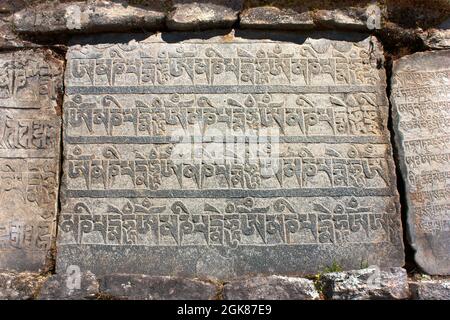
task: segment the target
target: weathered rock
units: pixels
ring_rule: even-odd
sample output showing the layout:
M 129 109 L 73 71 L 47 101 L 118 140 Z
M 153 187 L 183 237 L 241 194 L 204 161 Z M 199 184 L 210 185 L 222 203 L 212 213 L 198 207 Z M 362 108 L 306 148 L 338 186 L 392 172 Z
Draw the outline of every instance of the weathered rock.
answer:
M 327 299 L 342 300 L 369 300 L 378 299 L 408 299 L 410 294 L 407 279 L 407 275 L 406 270 L 399 268 L 390 268 L 385 270 L 381 270 L 377 267 L 369 267 L 369 268 L 344 272 L 334 272 L 321 275 L 320 280 L 323 292 Z
M 156 8 L 144 8 L 127 5 L 125 3 L 99 0 L 92 3 L 79 2 L 59 3 L 55 5 L 50 3 L 46 3 L 26 8 L 14 14 L 14 26 L 16 31 L 20 33 L 67 33 L 114 32 L 118 32 L 134 30 L 155 30 L 163 27 L 165 16 L 165 12 L 161 11 L 162 7 Z
M 314 20 L 317 25 L 320 26 L 333 29 L 340 29 L 362 31 L 372 30 L 381 28 L 381 11 L 379 7 L 375 5 L 372 5 L 367 7 L 351 7 L 343 9 L 327 10 L 318 10 L 314 12 Z
M 20 38 L 12 29 L 12 20 L 10 16 L 6 16 L 0 15 L 0 49 L 10 49 L 30 47 L 36 47 L 36 45 L 26 40 Z
M 264 7 L 255 7 L 244 10 L 240 16 L 240 25 L 242 28 L 263 29 L 296 30 L 311 29 L 315 27 L 311 12 L 298 12 L 291 9 L 282 9 L 275 7 L 266 6 Z
M 0 274 L 0 300 L 28 300 L 34 298 L 40 286 L 45 278 L 37 274 L 31 273 L 18 273 L 4 272 Z
M 158 34 L 141 41 L 126 41 L 117 36 L 102 39 L 95 37 L 95 45 L 70 46 L 67 56 L 64 109 L 64 162 L 57 264 L 57 270 L 77 265 L 98 275 L 116 273 L 229 278 L 251 273 L 266 274 L 312 274 L 337 261 L 344 269 L 355 269 L 364 262 L 386 266 L 402 266 L 404 258 L 396 181 L 387 128 L 387 103 L 381 46 L 375 38 L 357 34 L 342 34 L 339 41 L 315 34 L 302 38 L 300 34 L 264 32 L 264 40 L 257 40 L 258 33 L 241 32 L 220 36 L 203 33 L 193 34 Z
M 410 282 L 409 286 L 411 291 L 412 299 L 419 300 L 450 300 L 450 280 L 446 279 L 441 280 L 437 280 L 417 281 Z
M 424 32 L 419 33 L 419 35 L 422 40 L 425 47 L 431 49 L 450 49 L 450 29 L 446 30 L 436 29 L 431 29 Z
M 226 283 L 223 288 L 223 298 L 226 300 L 314 300 L 319 299 L 319 294 L 316 289 L 313 281 L 303 278 L 279 276 L 273 275 L 275 276 L 259 277 L 252 277 L 252 278 L 236 280 Z
M 114 299 L 145 300 L 210 300 L 215 299 L 218 292 L 218 287 L 212 283 L 195 279 L 173 277 L 161 276 L 133 275 L 127 274 L 114 274 L 105 276 L 101 280 L 101 292 Z
M 181 0 L 175 0 L 173 9 L 169 14 L 167 18 L 166 23 L 169 29 L 186 31 L 189 30 L 196 30 L 220 28 L 229 28 L 237 21 L 239 12 L 242 7 L 242 0 L 205 0 L 201 1 Z
M 450 169 L 448 152 L 450 115 L 450 92 L 449 88 L 450 70 L 450 50 L 419 53 L 404 57 L 394 62 L 393 71 L 391 100 L 393 107 L 393 121 L 400 168 L 405 185 L 407 205 L 407 221 L 409 240 L 415 252 L 415 259 L 418 265 L 429 274 L 450 274 L 450 229 L 449 208 L 450 202 L 448 182 L 448 173 Z
M 420 33 L 420 36 L 424 44 L 424 46 L 430 49 L 450 49 L 450 19 L 448 19 L 436 28 L 432 28 Z
M 57 195 L 59 182 L 60 120 L 61 109 L 57 102 L 62 84 L 62 72 L 63 62 L 49 50 L 27 50 L 0 54 L 0 206 L 0 269 L 23 271 L 44 271 L 52 258 L 52 247 L 56 230 Z
M 46 279 L 35 299 L 42 300 L 88 300 L 97 298 L 99 294 L 99 284 L 94 274 L 88 271 L 82 273 L 79 268 L 73 266 L 64 273 L 53 275 Z

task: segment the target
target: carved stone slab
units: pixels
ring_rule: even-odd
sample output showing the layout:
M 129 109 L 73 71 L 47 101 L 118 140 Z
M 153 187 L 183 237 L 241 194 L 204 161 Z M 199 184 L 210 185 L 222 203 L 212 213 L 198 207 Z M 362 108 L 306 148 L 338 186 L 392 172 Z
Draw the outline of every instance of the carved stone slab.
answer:
M 165 275 L 206 275 L 220 277 L 257 273 L 309 274 L 337 262 L 346 268 L 358 268 L 368 263 L 395 266 L 403 265 L 403 249 L 396 181 L 386 125 L 388 108 L 381 48 L 373 37 L 352 39 L 342 35 L 333 39 L 270 34 L 270 39 L 258 39 L 262 34 L 241 34 L 199 38 L 198 34 L 185 35 L 167 34 L 152 36 L 142 41 L 109 42 L 72 46 L 67 53 L 66 92 L 64 103 L 64 152 L 62 206 L 59 231 L 57 269 L 62 273 L 71 264 L 98 274 L 120 272 Z
M 424 271 L 431 274 L 450 274 L 450 155 L 449 151 L 450 131 L 450 50 L 436 52 L 418 53 L 399 59 L 394 63 L 391 100 L 393 107 L 393 113 L 396 142 L 399 153 L 400 167 L 403 179 L 405 183 L 408 214 L 408 228 L 409 240 L 415 251 L 415 260 Z
M 49 51 L 29 51 L 0 54 L 0 269 L 7 269 L 36 271 L 45 270 L 56 232 L 56 216 L 59 179 L 59 168 L 61 111 L 57 104 L 58 93 L 62 83 L 62 73 L 63 63 Z

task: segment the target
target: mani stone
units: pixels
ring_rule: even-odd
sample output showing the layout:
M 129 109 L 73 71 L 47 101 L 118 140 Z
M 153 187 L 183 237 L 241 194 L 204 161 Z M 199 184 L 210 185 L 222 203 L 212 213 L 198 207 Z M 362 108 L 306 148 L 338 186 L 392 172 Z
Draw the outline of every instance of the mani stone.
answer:
M 0 269 L 37 272 L 46 270 L 47 264 L 51 259 L 56 231 L 56 218 L 59 178 L 61 107 L 57 102 L 62 84 L 62 72 L 63 62 L 55 57 L 50 50 L 29 50 L 0 54 L 0 258 Z
M 446 275 L 450 274 L 450 191 L 449 187 L 450 171 L 450 155 L 448 149 L 450 138 L 450 50 L 419 53 L 404 57 L 394 62 L 393 71 L 391 100 L 393 108 L 393 121 L 395 133 L 395 139 L 399 156 L 399 164 L 404 183 L 407 203 L 407 227 L 409 240 L 415 252 L 415 261 L 426 273 Z
M 228 278 L 250 274 L 313 274 L 336 262 L 345 269 L 354 269 L 365 263 L 387 266 L 403 266 L 404 259 L 396 179 L 387 126 L 388 108 L 381 46 L 374 37 L 358 34 L 277 34 L 236 32 L 221 36 L 202 33 L 184 34 L 157 34 L 141 41 L 123 40 L 117 35 L 109 38 L 95 38 L 95 44 L 88 38 L 69 48 L 65 75 L 64 120 L 64 157 L 58 237 L 57 273 L 64 272 L 73 264 L 98 275 L 117 273 Z

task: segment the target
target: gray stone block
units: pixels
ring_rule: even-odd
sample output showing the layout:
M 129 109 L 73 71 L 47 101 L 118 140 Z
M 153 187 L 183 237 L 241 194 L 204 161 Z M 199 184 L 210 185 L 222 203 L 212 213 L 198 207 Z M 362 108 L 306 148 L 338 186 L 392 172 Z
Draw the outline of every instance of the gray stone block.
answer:
M 51 3 L 45 3 L 25 8 L 19 11 L 14 14 L 14 26 L 16 31 L 20 33 L 38 34 L 75 33 L 108 32 L 119 32 L 135 30 L 156 30 L 161 28 L 164 23 L 165 15 L 162 6 L 151 7 L 145 8 L 129 5 L 125 2 L 116 2 L 99 0 L 91 3 L 81 2 L 56 3 L 56 5 Z
M 207 29 L 222 28 L 230 28 L 237 21 L 239 12 L 242 7 L 243 0 L 211 0 L 197 1 L 177 0 L 172 2 L 174 6 L 172 10 L 168 15 L 166 21 L 167 27 L 172 30 L 187 31 L 191 31 Z
M 57 274 L 48 277 L 41 287 L 36 297 L 39 300 L 87 300 L 96 299 L 99 295 L 99 284 L 94 274 L 88 271 L 82 272 L 75 266 L 71 266 L 65 273 Z
M 320 282 L 326 299 L 341 300 L 375 300 L 408 299 L 410 294 L 407 279 L 407 275 L 406 270 L 399 268 L 392 268 L 381 270 L 377 267 L 368 267 L 370 268 L 343 272 L 337 272 L 327 273 L 320 276 Z
M 0 300 L 27 300 L 34 299 L 42 283 L 46 278 L 37 274 L 24 272 L 25 273 L 0 272 Z
M 209 282 L 196 279 L 161 276 L 133 275 L 127 274 L 114 274 L 101 277 L 101 293 L 115 299 L 140 300 L 211 300 L 217 298 L 218 288 L 217 286 Z
M 187 34 L 158 34 L 142 40 L 124 40 L 120 37 L 85 39 L 82 45 L 71 46 L 67 54 L 66 85 L 64 104 L 64 160 L 57 270 L 77 265 L 98 275 L 118 273 L 227 278 L 251 274 L 312 274 L 337 261 L 344 269 L 356 269 L 363 263 L 402 267 L 404 259 L 396 180 L 387 128 L 388 103 L 385 93 L 385 76 L 381 46 L 374 37 L 358 34 L 310 34 L 237 32 L 221 36 L 202 32 Z
M 313 29 L 315 26 L 311 12 L 297 12 L 291 9 L 283 9 L 276 7 L 267 6 L 263 7 L 259 7 L 249 8 L 243 11 L 240 16 L 240 25 L 242 28 L 261 29 L 295 30 Z
M 450 280 L 446 279 L 440 280 L 431 280 L 413 281 L 409 283 L 410 291 L 411 291 L 412 299 L 419 300 L 450 300 Z
M 405 187 L 407 206 L 407 228 L 410 242 L 415 252 L 415 261 L 426 273 L 446 275 L 450 274 L 450 234 L 448 174 L 450 169 L 448 152 L 450 113 L 449 103 L 450 99 L 449 83 L 450 75 L 450 50 L 418 53 L 404 57 L 394 62 L 393 69 L 391 101 L 393 108 L 393 123 L 395 134 L 395 140 L 399 155 L 399 164 Z
M 273 276 L 261 277 L 254 277 L 246 279 L 239 279 L 231 281 L 225 284 L 223 290 L 223 296 L 224 300 L 315 300 L 319 299 L 319 294 L 316 289 L 313 281 L 304 278 L 280 276 L 274 275 Z
M 58 189 L 59 185 L 61 112 L 61 106 L 57 103 L 61 97 L 63 61 L 49 50 L 26 50 L 0 54 L 0 204 L 0 269 L 37 272 L 50 269 L 55 242 Z

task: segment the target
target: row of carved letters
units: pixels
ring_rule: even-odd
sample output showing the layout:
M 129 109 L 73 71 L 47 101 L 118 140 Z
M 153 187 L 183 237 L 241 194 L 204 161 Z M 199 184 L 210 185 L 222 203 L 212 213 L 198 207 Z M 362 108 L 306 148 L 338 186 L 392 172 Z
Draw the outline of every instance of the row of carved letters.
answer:
M 379 239 L 388 240 L 392 228 L 395 224 L 393 215 L 385 213 L 366 213 L 356 214 L 218 214 L 156 214 L 152 215 L 136 214 L 106 214 L 102 215 L 62 214 L 60 225 L 61 230 L 67 240 L 67 234 L 71 236 L 76 243 L 89 243 L 89 240 L 83 240 L 90 234 L 97 233 L 102 235 L 102 240 L 93 243 L 104 244 L 115 244 L 180 245 L 186 244 L 205 245 L 224 245 L 235 247 L 241 244 L 284 244 L 319 243 L 366 242 L 379 241 Z M 194 237 L 193 242 L 189 243 L 189 235 Z
M 59 127 L 54 121 L 48 120 L 33 120 L 23 119 L 19 120 L 9 119 L 5 119 L 4 121 L 0 120 L 0 149 L 53 149 L 57 147 L 56 143 Z
M 223 83 L 224 78 L 236 84 L 243 83 L 251 83 L 256 84 L 271 83 L 271 80 L 278 79 L 276 82 L 282 81 L 289 84 L 293 81 L 295 76 L 302 75 L 304 83 L 309 84 L 314 76 L 329 75 L 335 84 L 376 84 L 378 79 L 376 66 L 372 66 L 369 59 L 348 59 L 343 58 L 309 59 L 293 59 L 289 58 L 279 59 L 237 58 L 190 58 L 184 59 L 176 58 L 160 59 L 145 58 L 141 59 L 69 59 L 70 81 L 72 86 L 77 78 L 90 85 L 104 83 L 108 85 L 116 85 L 117 80 L 121 78 L 122 82 L 131 85 L 151 84 L 156 85 L 164 85 L 177 78 L 185 76 L 191 81 L 190 86 L 196 81 L 204 81 L 208 84 L 213 84 L 216 78 L 222 75 L 221 79 Z M 234 74 L 235 80 L 228 76 Z M 133 74 L 133 79 L 126 76 Z
M 330 131 L 333 135 L 352 134 L 379 134 L 381 122 L 377 107 L 353 108 L 339 111 L 332 108 L 311 108 L 307 109 L 285 108 L 270 109 L 266 108 L 248 108 L 244 109 L 238 108 L 170 108 L 166 107 L 150 109 L 145 108 L 125 109 L 80 109 L 70 108 L 66 109 L 66 114 L 68 129 L 81 127 L 83 123 L 90 133 L 102 131 L 109 135 L 120 135 L 120 127 L 126 129 L 125 123 L 130 123 L 135 135 L 164 135 L 166 131 L 166 126 L 177 126 L 184 129 L 189 125 L 199 124 L 205 127 L 221 123 L 227 124 L 228 128 L 235 130 L 253 129 L 265 127 L 278 127 L 283 134 L 287 127 L 296 127 L 298 134 L 308 135 L 312 127 L 316 126 Z M 119 131 L 113 133 L 114 128 Z
M 55 79 L 52 75 L 51 68 L 45 64 L 31 65 L 28 61 L 23 63 L 23 65 L 17 65 L 19 61 L 0 61 L 1 66 L 0 71 L 0 99 L 4 99 L 14 97 L 20 99 L 21 95 L 20 89 L 25 88 L 31 85 L 37 85 L 35 92 L 40 95 L 53 97 L 59 84 L 55 83 Z M 37 80 L 31 83 L 28 79 L 33 79 L 33 76 L 37 76 Z
M 276 165 L 270 158 L 267 167 L 258 163 L 234 164 L 187 164 L 169 160 L 68 160 L 68 176 L 72 179 L 83 179 L 88 189 L 100 184 L 105 189 L 111 188 L 115 185 L 122 184 L 116 178 L 128 176 L 135 188 L 158 189 L 164 177 L 168 178 L 173 176 L 177 177 L 181 188 L 184 180 L 196 182 L 199 189 L 208 178 L 219 179 L 222 175 L 228 183 L 228 188 L 255 188 L 260 186 L 262 179 L 273 179 L 283 186 L 283 180 L 294 179 L 300 187 L 307 187 L 309 181 L 322 172 L 328 178 L 330 186 L 364 186 L 370 180 L 381 176 L 384 188 L 389 182 L 386 159 L 346 159 L 324 158 L 293 158 L 277 161 Z
M 46 250 L 50 248 L 52 236 L 52 222 L 41 222 L 34 224 L 15 222 L 9 222 L 8 224 L 2 225 L 0 223 L 0 250 L 12 248 L 42 250 Z

